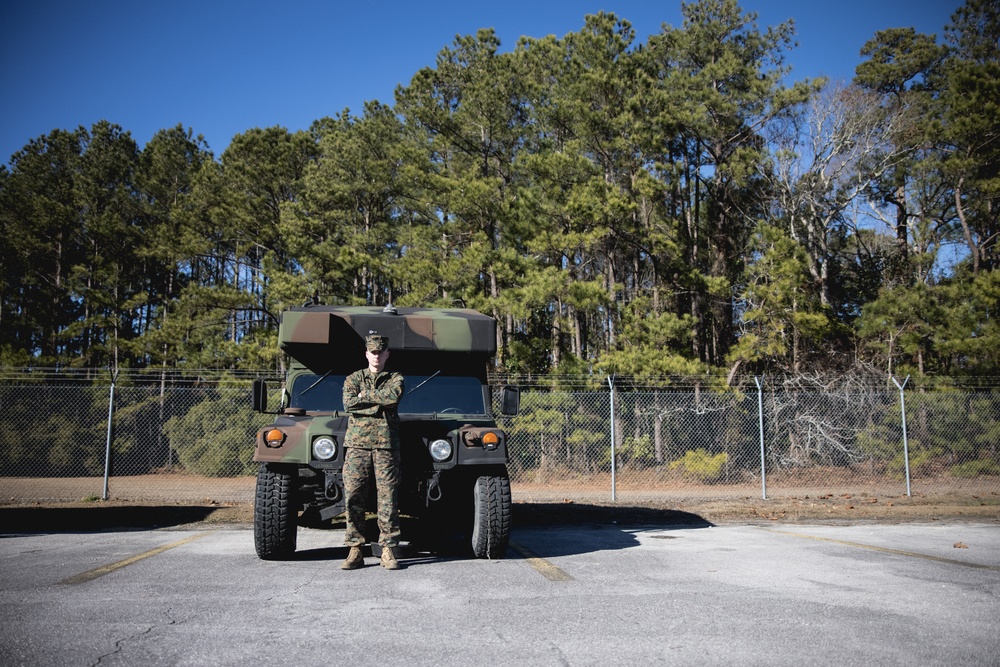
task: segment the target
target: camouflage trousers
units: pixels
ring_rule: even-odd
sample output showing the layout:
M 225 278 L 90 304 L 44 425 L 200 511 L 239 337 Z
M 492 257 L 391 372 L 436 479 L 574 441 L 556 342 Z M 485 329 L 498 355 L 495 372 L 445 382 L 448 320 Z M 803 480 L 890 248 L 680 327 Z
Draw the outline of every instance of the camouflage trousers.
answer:
M 343 476 L 347 507 L 345 545 L 350 546 L 361 546 L 366 542 L 364 531 L 366 519 L 366 506 L 372 478 L 376 485 L 378 526 L 380 531 L 379 545 L 391 547 L 399 546 L 400 526 L 398 503 L 398 488 L 401 477 L 399 451 L 394 449 L 365 449 L 348 447 L 346 451 Z

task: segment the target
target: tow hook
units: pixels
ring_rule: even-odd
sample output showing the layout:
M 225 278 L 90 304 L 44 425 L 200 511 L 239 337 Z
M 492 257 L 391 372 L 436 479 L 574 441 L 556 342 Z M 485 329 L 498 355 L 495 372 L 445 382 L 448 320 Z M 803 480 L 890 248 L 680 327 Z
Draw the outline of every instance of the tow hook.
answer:
M 442 494 L 439 483 L 439 472 L 435 471 L 432 476 L 428 481 L 426 496 L 426 506 L 430 506 L 431 503 L 440 500 Z
M 326 471 L 324 483 L 324 494 L 326 498 L 332 501 L 336 501 L 340 499 L 341 495 L 340 486 L 338 483 L 338 479 L 339 475 L 334 471 Z

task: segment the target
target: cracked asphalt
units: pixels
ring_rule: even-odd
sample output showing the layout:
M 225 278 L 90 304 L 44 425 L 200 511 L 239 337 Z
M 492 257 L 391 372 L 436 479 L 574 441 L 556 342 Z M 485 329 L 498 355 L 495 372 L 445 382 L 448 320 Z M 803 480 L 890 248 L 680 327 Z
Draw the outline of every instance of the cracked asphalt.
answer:
M 485 561 L 405 551 L 400 572 L 384 571 L 372 557 L 360 571 L 344 572 L 337 567 L 346 554 L 342 530 L 300 529 L 297 558 L 284 562 L 263 562 L 254 555 L 252 531 L 245 526 L 44 532 L 0 532 L 0 665 L 242 665 L 259 663 L 313 665 L 602 665 L 631 663 L 691 665 L 1000 665 L 1000 524 L 938 523 L 889 525 L 534 525 L 515 528 L 506 559 Z

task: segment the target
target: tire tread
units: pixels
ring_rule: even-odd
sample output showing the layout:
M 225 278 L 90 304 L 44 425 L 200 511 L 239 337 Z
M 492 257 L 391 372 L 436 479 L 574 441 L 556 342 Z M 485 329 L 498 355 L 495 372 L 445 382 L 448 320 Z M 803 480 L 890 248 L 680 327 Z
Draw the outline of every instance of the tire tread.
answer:
M 282 466 L 262 463 L 258 474 L 255 491 L 254 524 L 254 535 L 255 547 L 258 557 L 264 560 L 283 560 L 291 557 L 296 549 L 297 534 L 296 511 L 294 501 L 296 476 L 294 469 L 286 470 Z
M 501 559 L 506 551 L 509 541 L 511 526 L 511 495 L 509 478 L 504 475 L 488 475 L 479 477 L 473 487 L 476 507 L 472 535 L 472 549 L 477 558 Z

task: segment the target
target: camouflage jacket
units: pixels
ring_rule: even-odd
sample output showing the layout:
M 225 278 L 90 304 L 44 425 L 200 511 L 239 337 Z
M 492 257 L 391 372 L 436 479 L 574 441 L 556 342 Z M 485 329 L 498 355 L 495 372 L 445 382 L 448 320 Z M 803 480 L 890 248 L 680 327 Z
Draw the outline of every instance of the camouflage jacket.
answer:
M 403 376 L 399 373 L 383 371 L 375 375 L 366 368 L 350 374 L 345 380 L 343 391 L 343 403 L 350 416 L 344 446 L 367 449 L 399 449 L 398 427 L 399 423 L 397 408 L 403 394 L 404 384 Z

